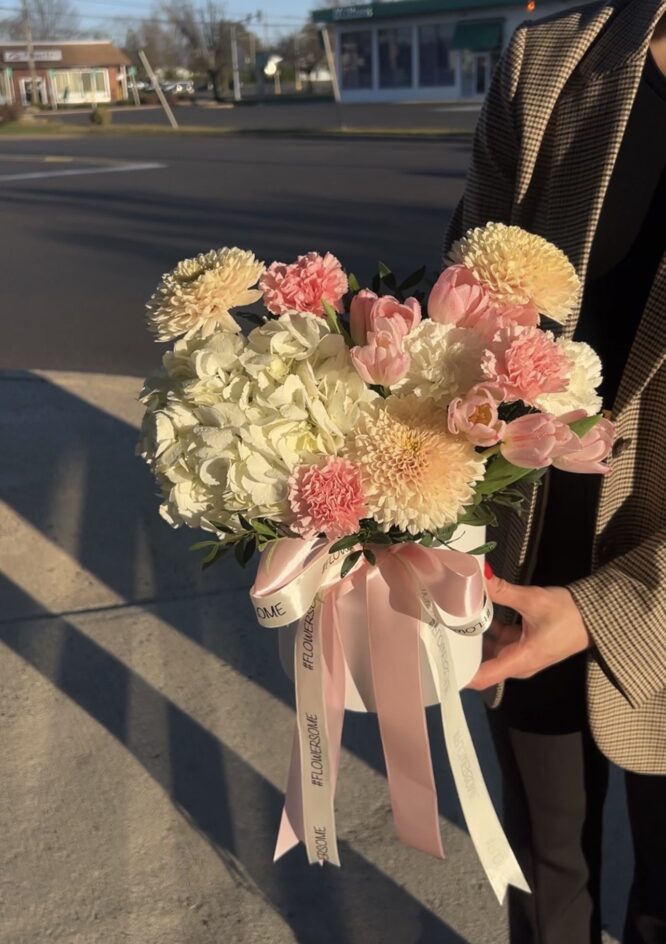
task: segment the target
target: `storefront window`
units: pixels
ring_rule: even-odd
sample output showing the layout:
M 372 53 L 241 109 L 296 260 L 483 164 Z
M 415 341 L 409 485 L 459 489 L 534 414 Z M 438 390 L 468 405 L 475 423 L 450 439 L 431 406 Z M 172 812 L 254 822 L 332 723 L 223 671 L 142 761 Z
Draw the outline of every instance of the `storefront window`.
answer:
M 72 103 L 89 102 L 109 99 L 105 78 L 106 69 L 94 70 L 73 70 L 69 71 L 61 70 L 56 71 L 53 79 L 59 103 Z
M 379 29 L 379 83 L 381 88 L 403 88 L 412 86 L 412 30 L 408 27 Z
M 426 24 L 419 27 L 419 84 L 426 87 L 435 86 L 449 86 L 455 84 L 455 75 L 450 48 L 450 43 L 453 33 L 453 25 L 441 24 Z
M 370 30 L 343 32 L 340 37 L 342 77 L 342 88 L 347 89 L 365 89 L 372 88 L 372 34 Z

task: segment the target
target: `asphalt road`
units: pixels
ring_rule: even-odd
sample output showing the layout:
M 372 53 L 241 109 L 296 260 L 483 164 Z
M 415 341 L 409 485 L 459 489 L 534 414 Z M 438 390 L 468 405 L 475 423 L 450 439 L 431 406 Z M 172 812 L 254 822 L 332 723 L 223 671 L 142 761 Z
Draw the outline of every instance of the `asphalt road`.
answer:
M 174 112 L 180 125 L 185 127 L 193 125 L 210 125 L 248 130 L 289 128 L 294 129 L 329 129 L 343 126 L 353 128 L 430 129 L 469 131 L 474 130 L 480 109 L 477 103 L 429 103 L 344 105 L 336 106 L 333 102 L 286 102 L 250 103 L 235 107 L 201 107 L 197 105 L 175 106 Z M 122 107 L 113 109 L 113 124 L 169 124 L 160 106 L 145 106 L 139 109 Z M 57 119 L 86 124 L 89 120 L 89 110 L 66 114 L 59 113 Z
M 43 368 L 143 375 L 154 367 L 160 354 L 143 326 L 143 306 L 164 271 L 196 252 L 228 244 L 253 248 L 262 260 L 288 260 L 307 250 L 332 251 L 364 281 L 370 278 L 380 258 L 406 274 L 424 263 L 438 267 L 443 228 L 463 189 L 470 148 L 469 139 L 439 141 L 264 139 L 135 137 L 41 141 L 0 141 L 0 210 L 4 224 L 2 325 L 4 342 L 0 349 L 0 368 Z

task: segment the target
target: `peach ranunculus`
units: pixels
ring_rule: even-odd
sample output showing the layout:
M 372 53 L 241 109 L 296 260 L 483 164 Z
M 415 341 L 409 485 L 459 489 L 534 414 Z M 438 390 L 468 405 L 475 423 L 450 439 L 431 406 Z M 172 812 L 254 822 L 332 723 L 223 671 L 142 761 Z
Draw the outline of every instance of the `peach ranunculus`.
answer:
M 287 312 L 295 312 L 310 313 L 325 317 L 324 301 L 331 305 L 339 314 L 343 311 L 342 298 L 348 290 L 348 281 L 339 261 L 333 254 L 327 253 L 323 256 L 314 252 L 310 252 L 305 255 L 299 256 L 296 262 L 289 264 L 274 262 L 267 269 L 260 282 L 260 287 L 264 294 L 264 302 L 268 310 L 274 315 L 278 316 Z
M 560 392 L 567 389 L 572 368 L 571 362 L 558 345 L 552 333 L 535 328 L 514 325 L 498 330 L 483 360 L 482 369 L 486 379 L 491 383 L 503 387 L 506 401 L 522 400 L 532 406 L 541 394 Z
M 611 452 L 615 431 L 614 424 L 602 417 L 594 426 L 581 436 L 570 430 L 572 437 L 553 457 L 553 465 L 558 469 L 574 473 L 606 474 L 611 470 L 605 461 Z M 584 411 L 578 411 L 558 418 L 560 423 L 569 423 L 584 416 Z
M 452 265 L 443 271 L 433 287 L 428 300 L 428 315 L 435 322 L 473 328 L 478 320 L 487 313 L 490 307 L 490 297 L 486 288 L 477 280 L 469 269 L 463 265 Z
M 505 459 L 518 467 L 530 469 L 544 468 L 552 464 L 555 455 L 571 446 L 574 434 L 567 424 L 546 413 L 532 413 L 520 417 L 508 423 L 505 429 L 500 450 Z
M 352 338 L 356 344 L 364 344 L 369 332 L 376 330 L 377 319 L 395 320 L 402 330 L 403 335 L 408 334 L 419 324 L 422 318 L 421 305 L 416 297 L 409 297 L 403 302 L 392 296 L 379 296 L 368 290 L 363 290 L 357 294 L 352 302 L 350 310 L 350 331 Z
M 451 401 L 448 410 L 448 428 L 455 435 L 463 435 L 476 446 L 489 447 L 496 445 L 502 438 L 507 424 L 498 417 L 498 408 L 504 397 L 503 389 L 487 384 L 477 384 L 463 397 L 458 397 Z
M 323 532 L 329 539 L 336 540 L 358 531 L 360 519 L 368 514 L 362 487 L 360 469 L 357 464 L 347 459 L 330 456 L 321 459 L 313 464 L 303 464 L 296 467 L 289 479 L 289 503 L 296 520 L 290 524 L 291 529 L 305 538 L 312 538 Z
M 374 324 L 374 330 L 368 331 L 366 345 L 353 347 L 350 352 L 351 360 L 359 375 L 368 384 L 390 387 L 403 378 L 409 369 L 410 357 L 402 348 L 402 339 L 406 332 L 403 318 L 378 318 Z

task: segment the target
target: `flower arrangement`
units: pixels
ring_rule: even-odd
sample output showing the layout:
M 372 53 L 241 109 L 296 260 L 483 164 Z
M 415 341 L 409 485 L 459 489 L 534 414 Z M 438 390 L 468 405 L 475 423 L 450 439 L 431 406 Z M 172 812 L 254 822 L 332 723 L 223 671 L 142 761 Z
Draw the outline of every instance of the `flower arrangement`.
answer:
M 421 669 L 424 654 L 441 714 L 453 774 L 471 838 L 500 902 L 510 884 L 527 891 L 525 880 L 502 831 L 483 780 L 460 701 L 461 665 L 469 680 L 481 659 L 481 636 L 493 619 L 479 563 L 495 543 L 485 541 L 485 526 L 497 524 L 497 506 L 521 507 L 520 482 L 537 482 L 550 465 L 569 472 L 606 474 L 614 427 L 600 415 L 601 362 L 589 345 L 557 337 L 540 318 L 562 324 L 575 307 L 581 286 L 572 265 L 557 247 L 516 227 L 491 223 L 469 232 L 451 248 L 450 266 L 431 281 L 422 269 L 401 281 L 383 264 L 367 288 L 331 254 L 309 253 L 288 264 L 275 262 L 267 268 L 248 251 L 228 247 L 182 262 L 165 277 L 148 304 L 149 325 L 159 341 L 174 341 L 158 374 L 148 379 L 140 396 L 146 408 L 138 451 L 150 466 L 162 491 L 161 515 L 174 527 L 185 525 L 210 531 L 210 539 L 195 543 L 207 567 L 232 547 L 239 563 L 246 564 L 257 549 L 263 551 L 251 597 L 259 623 L 272 628 L 296 626 L 291 656 L 295 679 L 297 728 L 276 858 L 303 840 L 310 862 L 338 864 L 333 801 L 344 711 L 350 684 L 368 689 L 362 707 L 377 711 L 396 830 L 403 842 L 436 856 L 443 856 L 425 716 Z M 234 314 L 263 300 L 264 312 L 242 312 L 258 325 L 245 337 Z
M 166 276 L 148 304 L 150 328 L 159 340 L 177 340 L 164 357 L 162 371 L 147 381 L 141 397 L 146 407 L 139 452 L 153 469 L 163 495 L 161 514 L 173 527 L 185 524 L 212 532 L 214 540 L 199 543 L 207 566 L 232 546 L 241 564 L 270 541 L 282 537 L 329 538 L 333 551 L 348 550 L 343 575 L 363 556 L 372 562 L 375 547 L 410 541 L 428 546 L 449 544 L 459 524 L 493 525 L 496 505 L 520 505 L 519 480 L 538 479 L 549 464 L 569 471 L 605 473 L 613 427 L 599 415 L 601 366 L 597 355 L 585 343 L 557 338 L 539 322 L 541 313 L 561 323 L 575 306 L 579 290 L 577 274 L 562 252 L 547 241 L 513 226 L 492 223 L 468 232 L 450 251 L 451 265 L 437 278 L 426 300 L 423 269 L 400 283 L 383 264 L 371 288 L 362 288 L 332 254 L 307 253 L 291 264 L 275 263 L 266 268 L 248 251 L 224 248 L 182 262 Z M 246 338 L 232 313 L 264 298 L 267 313 Z

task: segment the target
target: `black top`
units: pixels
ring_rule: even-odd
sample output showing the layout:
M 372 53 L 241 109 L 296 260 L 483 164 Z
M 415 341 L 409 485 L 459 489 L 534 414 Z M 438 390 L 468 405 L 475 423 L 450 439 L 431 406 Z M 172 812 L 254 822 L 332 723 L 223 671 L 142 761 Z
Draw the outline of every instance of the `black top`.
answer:
M 588 342 L 601 357 L 604 379 L 600 391 L 605 409 L 613 409 L 624 368 L 662 255 L 666 247 L 666 78 L 649 54 L 613 171 L 593 242 L 575 340 Z M 549 491 L 543 531 L 533 583 L 562 585 L 589 575 L 600 477 L 596 475 L 566 473 L 553 469 L 550 473 Z

